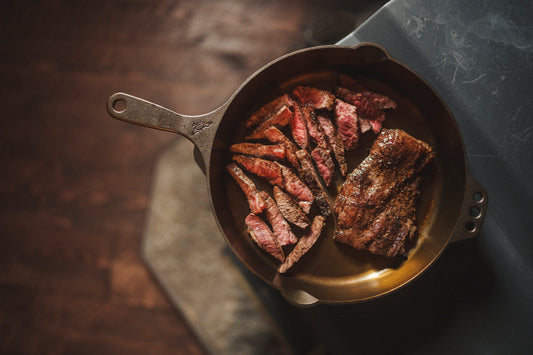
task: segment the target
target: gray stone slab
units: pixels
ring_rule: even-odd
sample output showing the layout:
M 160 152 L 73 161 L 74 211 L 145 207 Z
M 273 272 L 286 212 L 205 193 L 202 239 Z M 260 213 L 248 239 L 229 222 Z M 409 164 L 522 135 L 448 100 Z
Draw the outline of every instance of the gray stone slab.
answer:
M 206 349 L 214 354 L 291 354 L 290 346 L 283 338 L 270 315 L 263 307 L 250 286 L 229 256 L 228 249 L 211 212 L 205 178 L 193 159 L 193 145 L 188 141 L 180 137 L 160 157 L 155 171 L 152 196 L 144 239 L 143 255 L 149 267 L 160 282 L 177 308 L 184 316 Z

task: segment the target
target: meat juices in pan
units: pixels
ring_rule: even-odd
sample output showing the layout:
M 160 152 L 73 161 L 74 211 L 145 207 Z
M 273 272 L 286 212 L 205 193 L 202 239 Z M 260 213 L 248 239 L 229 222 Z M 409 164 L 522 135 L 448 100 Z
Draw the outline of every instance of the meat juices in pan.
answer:
M 406 256 L 408 242 L 414 238 L 417 229 L 415 221 L 416 203 L 421 180 L 420 171 L 431 159 L 433 154 L 429 146 L 400 130 L 381 130 L 388 110 L 397 108 L 397 103 L 385 95 L 371 91 L 358 81 L 341 73 L 334 91 L 300 85 L 265 104 L 246 119 L 246 142 L 238 142 L 230 147 L 234 163 L 228 164 L 228 170 L 244 193 L 252 212 L 245 219 L 251 239 L 261 248 L 281 262 L 277 271 L 284 274 L 314 246 L 319 238 L 328 217 L 334 210 L 337 224 L 333 240 L 373 253 L 389 257 Z M 368 157 L 348 175 L 345 151 L 357 149 L 361 134 L 379 133 Z M 333 209 L 330 204 L 327 189 L 336 174 L 345 177 Z M 257 190 L 254 179 L 263 179 L 271 185 L 271 193 Z M 246 176 L 239 166 L 252 173 L 252 178 Z

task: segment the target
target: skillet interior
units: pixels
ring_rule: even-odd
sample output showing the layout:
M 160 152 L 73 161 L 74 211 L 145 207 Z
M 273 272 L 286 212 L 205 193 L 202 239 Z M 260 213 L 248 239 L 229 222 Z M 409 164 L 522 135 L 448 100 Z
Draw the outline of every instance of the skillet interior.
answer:
M 446 247 L 456 224 L 464 193 L 466 162 L 462 139 L 454 119 L 437 95 L 415 74 L 400 64 L 392 60 L 378 47 L 371 45 L 362 45 L 357 47 L 325 46 L 299 51 L 281 58 L 264 67 L 246 81 L 230 100 L 215 136 L 208 172 L 209 189 L 217 221 L 232 249 L 250 270 L 275 287 L 286 290 L 303 290 L 324 302 L 355 302 L 383 295 L 409 282 L 427 268 Z M 244 141 L 243 123 L 248 114 L 272 98 L 298 84 L 304 83 L 324 88 L 334 88 L 336 73 L 345 73 L 362 79 L 367 86 L 387 94 L 398 102 L 398 109 L 389 112 L 383 127 L 403 129 L 410 134 L 429 143 L 435 151 L 435 161 L 426 169 L 422 193 L 418 203 L 417 223 L 419 227 L 419 239 L 406 261 L 391 260 L 360 251 L 333 241 L 334 218 L 330 217 L 318 243 L 284 276 L 277 275 L 277 262 L 254 244 L 247 235 L 244 218 L 250 212 L 244 196 L 224 168 L 232 160 L 227 148 L 232 144 Z M 348 155 L 349 173 L 366 155 L 376 135 L 367 132 L 356 151 Z M 332 189 L 331 194 L 333 200 L 337 192 Z

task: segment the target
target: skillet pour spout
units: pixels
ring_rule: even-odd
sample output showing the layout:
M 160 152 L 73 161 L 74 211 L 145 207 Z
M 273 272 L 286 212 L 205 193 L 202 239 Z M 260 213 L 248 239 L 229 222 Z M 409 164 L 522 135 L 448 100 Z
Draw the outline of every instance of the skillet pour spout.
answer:
M 308 48 L 287 54 L 269 63 L 250 76 L 222 106 L 207 114 L 195 116 L 182 115 L 155 104 L 125 93 L 115 93 L 107 101 L 107 110 L 112 117 L 124 121 L 180 134 L 194 143 L 197 161 L 205 174 L 212 210 L 225 240 L 244 265 L 267 283 L 279 290 L 288 301 L 299 306 L 307 307 L 322 303 L 342 304 L 365 301 L 388 294 L 409 283 L 430 267 L 444 251 L 449 243 L 474 236 L 480 231 L 488 204 L 487 192 L 469 173 L 463 140 L 455 119 L 438 93 L 413 71 L 390 56 L 383 47 L 370 43 L 362 43 L 354 47 L 331 45 Z M 428 143 L 435 153 L 435 159 L 424 174 L 424 181 L 417 207 L 418 240 L 406 259 L 400 262 L 390 260 L 335 243 L 332 238 L 335 228 L 334 215 L 329 218 L 318 242 L 288 273 L 281 275 L 277 273 L 277 262 L 255 245 L 248 235 L 244 221 L 249 209 L 242 193 L 226 172 L 225 166 L 231 161 L 230 145 L 244 140 L 244 122 L 251 113 L 263 104 L 298 85 L 308 85 L 333 90 L 337 84 L 337 76 L 341 73 L 356 77 L 377 91 L 382 91 L 398 103 L 398 108 L 389 113 L 383 127 L 402 129 L 411 135 Z M 356 167 L 372 143 L 372 139 L 366 139 L 358 149 L 359 153 L 347 159 L 349 172 Z

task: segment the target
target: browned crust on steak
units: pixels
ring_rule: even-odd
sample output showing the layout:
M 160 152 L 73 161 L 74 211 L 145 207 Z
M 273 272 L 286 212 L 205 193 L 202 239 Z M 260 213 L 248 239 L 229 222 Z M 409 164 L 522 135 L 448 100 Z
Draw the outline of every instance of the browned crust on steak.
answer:
M 288 270 L 305 254 L 311 249 L 318 239 L 320 235 L 325 222 L 325 218 L 321 216 L 316 216 L 313 220 L 312 224 L 308 232 L 299 239 L 296 245 L 286 258 L 284 262 L 279 266 L 278 271 L 280 273 L 284 273 Z
M 367 158 L 351 173 L 347 177 L 336 200 L 334 208 L 337 219 L 337 227 L 334 239 L 351 245 L 359 249 L 366 249 L 374 253 L 390 257 L 398 255 L 405 256 L 405 243 L 412 238 L 414 231 L 411 227 L 415 226 L 414 202 L 419 181 L 417 177 L 422 168 L 433 158 L 433 153 L 428 144 L 414 138 L 401 130 L 383 130 L 375 141 Z M 390 238 L 394 240 L 396 244 L 387 242 Z

